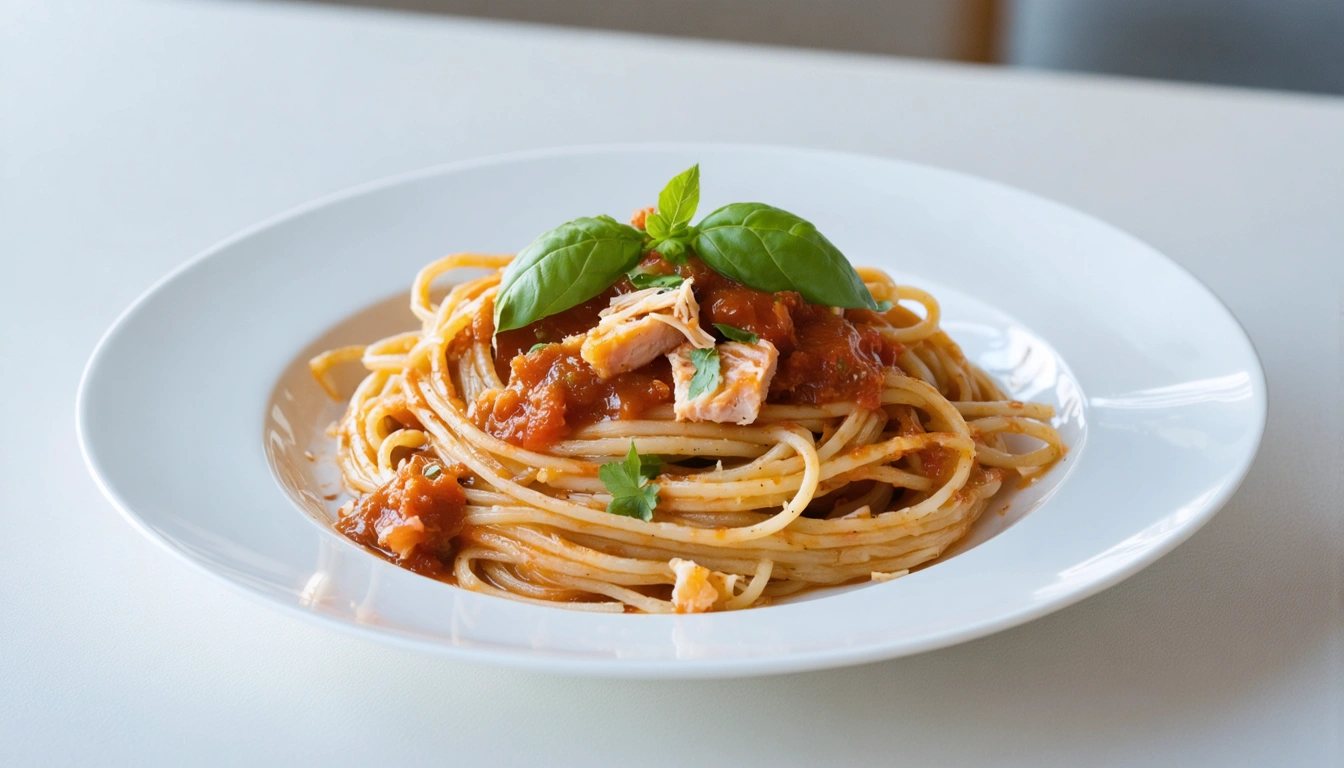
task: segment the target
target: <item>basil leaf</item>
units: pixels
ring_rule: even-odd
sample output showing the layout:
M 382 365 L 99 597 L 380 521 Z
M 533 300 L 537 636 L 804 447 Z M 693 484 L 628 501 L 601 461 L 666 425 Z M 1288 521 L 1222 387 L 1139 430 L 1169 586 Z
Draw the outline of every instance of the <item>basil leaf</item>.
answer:
M 793 290 L 814 304 L 848 308 L 875 309 L 876 303 L 860 277 L 840 251 L 809 222 L 791 213 L 760 203 L 734 203 L 716 210 L 701 221 L 692 244 L 700 258 L 719 273 L 755 289 L 770 292 Z
M 714 327 L 720 331 L 725 337 L 732 341 L 750 344 L 756 344 L 759 340 L 759 336 L 754 333 L 748 332 L 730 325 L 715 323 Z
M 678 264 L 684 263 L 686 259 L 686 241 L 679 239 L 666 239 L 655 241 L 649 245 L 648 250 L 655 251 L 661 255 L 667 260 L 673 263 Z
M 647 216 L 645 222 L 645 231 L 652 237 L 656 239 L 666 238 L 670 234 L 671 229 L 665 218 L 660 213 L 654 213 Z
M 561 225 L 539 236 L 513 260 L 505 270 L 495 302 L 495 324 L 497 332 L 516 329 L 579 304 L 599 294 L 635 265 L 643 248 L 644 232 L 606 217 L 585 217 Z
M 694 399 L 705 393 L 713 393 L 718 389 L 721 383 L 720 360 L 717 348 L 712 347 L 707 349 L 693 349 L 690 353 L 691 361 L 695 368 L 695 372 L 690 383 L 688 398 Z
M 640 457 L 632 439 L 629 452 L 624 460 L 606 463 L 599 467 L 599 477 L 613 498 L 606 509 L 610 513 L 650 521 L 658 500 L 659 486 L 647 481 L 657 476 L 662 460 L 655 456 Z
M 679 286 L 684 282 L 684 278 L 677 274 L 665 275 L 654 275 L 646 273 L 635 273 L 628 276 L 635 288 L 643 290 L 654 287 L 665 288 L 674 288 Z
M 528 351 L 527 354 L 533 353 L 550 345 L 548 343 L 542 342 L 533 345 Z
M 878 301 L 874 311 L 881 312 L 887 312 L 894 308 L 894 303 L 888 300 Z
M 670 230 L 680 225 L 689 224 L 697 209 L 700 197 L 700 172 L 698 163 L 670 180 L 658 196 L 658 214 L 665 222 Z M 661 238 L 667 235 L 653 235 Z

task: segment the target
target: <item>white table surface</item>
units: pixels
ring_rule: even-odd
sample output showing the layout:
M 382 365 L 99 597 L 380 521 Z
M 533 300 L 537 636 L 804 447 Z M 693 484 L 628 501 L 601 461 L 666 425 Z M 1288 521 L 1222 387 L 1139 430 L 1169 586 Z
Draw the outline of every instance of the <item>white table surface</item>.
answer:
M 1341 525 L 1341 418 L 1344 407 L 1344 100 L 1061 76 L 493 24 L 322 7 L 210 2 L 0 2 L 0 416 L 5 427 L 0 479 L 0 764 L 136 764 L 783 765 L 789 764 L 1204 765 L 1340 765 L 1344 709 L 1344 532 Z M 454 663 L 379 646 L 284 616 L 192 571 L 133 531 L 99 494 L 78 457 L 73 422 L 75 385 L 92 345 L 121 310 L 159 276 L 224 236 L 299 202 L 370 179 L 447 160 L 548 145 L 649 139 L 761 141 L 856 150 L 943 165 L 1002 180 L 1090 211 L 1146 239 L 1193 271 L 1230 305 L 1254 339 L 1268 372 L 1271 415 L 1260 456 L 1240 492 L 1209 525 L 1161 562 L 1104 594 L 1012 631 L 950 649 L 863 667 L 766 679 L 646 683 L 561 678 Z M 180 447 L 214 462 L 207 439 Z M 667 92 L 670 107 L 639 102 Z

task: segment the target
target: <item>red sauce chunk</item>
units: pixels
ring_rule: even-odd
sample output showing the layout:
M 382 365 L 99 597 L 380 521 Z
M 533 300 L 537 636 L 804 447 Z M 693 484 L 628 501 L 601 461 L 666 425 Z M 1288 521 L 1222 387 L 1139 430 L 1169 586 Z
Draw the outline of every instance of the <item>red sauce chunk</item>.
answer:
M 603 380 L 580 355 L 581 339 L 574 339 L 567 343 L 550 344 L 535 351 L 513 357 L 506 389 L 484 391 L 472 407 L 471 415 L 478 426 L 498 438 L 531 450 L 542 450 L 569 435 L 574 429 L 604 420 L 637 418 L 648 408 L 672 401 L 671 370 L 664 357 L 643 368 Z
M 601 311 L 607 308 L 614 296 L 634 290 L 623 277 L 616 285 L 596 297 L 569 309 L 544 318 L 524 327 L 499 333 L 495 339 L 496 369 L 502 381 L 508 383 L 511 375 L 511 363 L 518 355 L 528 353 L 535 345 L 558 343 L 571 336 L 582 335 L 598 324 Z M 488 334 L 482 338 L 488 341 Z
M 888 341 L 872 326 L 851 322 L 829 308 L 805 304 L 793 314 L 798 328 L 796 347 L 792 353 L 781 358 L 777 372 L 770 385 L 770 396 L 794 403 L 819 404 L 852 399 L 865 409 L 880 408 L 886 369 L 894 365 L 901 350 L 897 344 Z
M 700 309 L 700 324 L 708 333 L 715 334 L 714 324 L 729 325 L 754 334 L 772 343 L 783 355 L 791 352 L 797 340 L 793 312 L 805 303 L 799 294 L 792 292 L 770 293 L 749 288 L 714 271 L 696 257 L 690 257 L 684 264 L 673 265 L 655 253 L 646 257 L 640 266 L 640 270 L 654 274 L 678 274 L 687 279 L 694 279 L 694 293 Z
M 781 358 L 770 387 L 769 402 L 820 404 L 851 399 L 869 410 L 880 407 L 886 369 L 893 366 L 903 347 L 886 339 L 873 326 L 847 318 L 828 307 L 810 304 L 795 292 L 770 293 L 748 288 L 710 269 L 695 257 L 675 269 L 685 277 L 695 277 L 695 291 L 701 310 L 701 326 L 713 334 L 715 323 L 733 326 L 767 339 L 779 349 Z M 654 271 L 646 258 L 645 270 Z M 855 312 L 856 319 L 870 313 Z
M 495 337 L 496 369 L 506 389 L 483 392 L 470 411 L 477 426 L 500 439 L 533 450 L 544 450 L 582 426 L 606 420 L 639 418 L 649 408 L 672 401 L 671 370 L 664 357 L 643 368 L 604 380 L 580 357 L 581 336 L 598 324 L 599 314 L 615 296 L 635 290 L 624 277 L 600 296 L 522 328 L 500 333 Z M 702 329 L 721 338 L 714 324 L 730 325 L 774 343 L 781 356 L 768 396 L 770 402 L 816 404 L 852 399 L 865 408 L 879 408 L 886 371 L 904 348 L 885 339 L 875 328 L 861 321 L 870 313 L 838 314 L 830 308 L 809 304 L 796 292 L 771 293 L 752 289 L 717 273 L 694 256 L 676 265 L 652 251 L 639 262 L 639 271 L 658 275 L 677 274 L 693 280 Z
M 466 495 L 458 480 L 466 469 L 458 465 L 448 465 L 417 455 L 402 463 L 394 477 L 381 487 L 361 499 L 351 512 L 336 524 L 337 530 L 355 542 L 378 552 L 394 563 L 431 577 L 443 578 L 450 577 L 454 540 L 464 529 Z

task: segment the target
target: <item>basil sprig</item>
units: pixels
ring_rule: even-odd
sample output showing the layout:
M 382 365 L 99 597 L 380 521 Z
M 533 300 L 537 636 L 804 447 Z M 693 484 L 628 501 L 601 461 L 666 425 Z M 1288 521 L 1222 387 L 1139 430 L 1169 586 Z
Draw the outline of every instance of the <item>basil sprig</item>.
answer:
M 686 248 L 694 234 L 690 222 L 698 207 L 700 195 L 699 167 L 698 163 L 672 179 L 659 194 L 657 211 L 646 218 L 645 227 L 652 239 L 648 248 L 658 252 L 670 261 L 677 263 L 684 261 Z
M 514 330 L 598 296 L 637 264 L 642 253 L 653 250 L 675 263 L 683 261 L 689 247 L 713 270 L 749 287 L 767 292 L 796 291 L 811 303 L 844 308 L 878 309 L 878 304 L 842 253 L 809 222 L 791 213 L 760 203 L 735 203 L 718 208 L 695 225 L 691 223 L 700 202 L 700 172 L 697 164 L 672 179 L 659 194 L 657 211 L 646 217 L 644 231 L 618 222 L 609 216 L 585 217 L 563 224 L 539 236 L 506 268 L 495 301 L 496 331 Z M 672 287 L 670 278 L 634 277 L 637 285 Z
M 658 209 L 653 218 L 663 220 L 672 230 L 689 224 L 695 213 L 700 199 L 700 172 L 698 163 L 670 180 L 660 193 L 658 199 Z

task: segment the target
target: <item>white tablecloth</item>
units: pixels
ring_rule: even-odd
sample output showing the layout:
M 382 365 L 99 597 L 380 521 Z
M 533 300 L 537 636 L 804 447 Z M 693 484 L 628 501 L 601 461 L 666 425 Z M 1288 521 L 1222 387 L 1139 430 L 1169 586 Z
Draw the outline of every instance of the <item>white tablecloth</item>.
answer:
M 0 395 L 5 433 L 0 480 L 0 758 L 5 764 L 445 764 L 724 765 L 772 764 L 1219 765 L 1340 765 L 1344 710 L 1341 489 L 1344 358 L 1344 101 L 579 32 L 315 6 L 236 2 L 9 2 L 0 4 Z M 714 682 L 623 682 L 559 678 L 473 666 L 397 651 L 300 622 L 225 590 L 140 537 L 100 496 L 78 457 L 72 416 L 78 375 L 99 334 L 157 277 L 222 237 L 290 206 L 362 181 L 453 159 L 539 146 L 648 139 L 755 141 L 847 149 L 922 161 L 980 174 L 1058 199 L 1133 231 L 1193 271 L 1227 302 L 1251 334 L 1268 370 L 1271 415 L 1260 456 L 1240 492 L 1208 526 L 1164 560 L 1112 590 L 1039 621 L 963 646 L 866 667 L 773 678 Z M 216 462 L 207 439 L 174 446 Z

